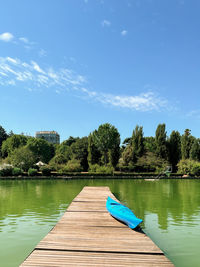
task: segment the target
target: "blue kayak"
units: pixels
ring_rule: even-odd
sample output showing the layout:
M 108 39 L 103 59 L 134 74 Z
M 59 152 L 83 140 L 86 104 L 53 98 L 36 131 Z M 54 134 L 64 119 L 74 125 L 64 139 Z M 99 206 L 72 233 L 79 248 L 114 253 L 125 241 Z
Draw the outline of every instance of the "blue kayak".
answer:
M 109 197 L 107 198 L 106 207 L 107 209 L 112 216 L 128 225 L 131 229 L 133 229 L 137 227 L 142 221 L 142 219 L 137 218 L 131 210 L 127 207 Z

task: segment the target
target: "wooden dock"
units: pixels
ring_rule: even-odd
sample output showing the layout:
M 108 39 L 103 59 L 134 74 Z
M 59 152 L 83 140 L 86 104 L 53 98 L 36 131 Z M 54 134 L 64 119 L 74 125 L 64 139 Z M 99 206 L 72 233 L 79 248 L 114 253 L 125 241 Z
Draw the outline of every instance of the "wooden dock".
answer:
M 19 266 L 24 267 L 45 267 L 82 266 L 132 266 L 174 266 L 165 256 L 161 250 L 152 242 L 152 240 L 143 233 L 132 230 L 125 225 L 114 219 L 106 210 L 106 200 L 108 195 L 115 199 L 108 187 L 85 187 L 77 196 L 70 205 L 58 223 L 36 247 L 26 260 Z

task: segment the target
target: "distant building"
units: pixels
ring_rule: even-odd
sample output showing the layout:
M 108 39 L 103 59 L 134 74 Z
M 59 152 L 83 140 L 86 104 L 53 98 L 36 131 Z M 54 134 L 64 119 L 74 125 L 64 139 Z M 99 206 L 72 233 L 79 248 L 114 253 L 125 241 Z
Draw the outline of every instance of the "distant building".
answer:
M 44 139 L 49 142 L 53 144 L 59 144 L 60 142 L 60 138 L 59 134 L 55 131 L 40 131 L 36 132 L 36 138 L 40 138 Z

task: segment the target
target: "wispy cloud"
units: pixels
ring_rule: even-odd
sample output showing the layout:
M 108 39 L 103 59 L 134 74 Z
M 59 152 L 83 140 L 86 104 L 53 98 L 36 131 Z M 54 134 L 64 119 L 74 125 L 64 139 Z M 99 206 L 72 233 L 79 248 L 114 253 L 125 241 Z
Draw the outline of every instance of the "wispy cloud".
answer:
M 31 50 L 37 47 L 37 44 L 35 42 L 31 41 L 26 37 L 19 37 L 16 42 L 17 43 L 21 43 L 24 47 L 26 50 Z
M 39 87 L 44 86 L 49 88 L 55 86 L 59 86 L 64 87 L 71 86 L 71 88 L 76 85 L 82 85 L 86 82 L 86 78 L 81 75 L 76 74 L 76 73 L 69 69 L 63 68 L 56 71 L 52 68 L 42 69 L 36 61 L 24 62 L 19 59 L 15 58 L 7 57 L 0 57 L 0 85 L 8 85 L 8 81 L 15 81 L 15 86 L 19 83 L 23 83 L 25 87 L 30 87 L 30 82 L 34 86 Z
M 14 37 L 11 33 L 7 32 L 0 34 L 0 40 L 5 42 L 9 42 L 13 40 L 14 38 Z
M 121 35 L 123 36 L 127 35 L 128 31 L 127 30 L 123 30 L 122 32 L 121 30 Z
M 111 22 L 107 20 L 103 20 L 101 23 L 102 26 L 105 27 L 109 27 L 111 24 Z
M 189 118 L 195 118 L 200 119 L 200 109 L 195 109 L 197 110 L 192 110 L 187 113 L 186 116 Z
M 122 108 L 126 108 L 138 111 L 144 111 L 142 112 L 149 111 L 160 111 L 164 109 L 167 109 L 167 100 L 162 98 L 158 96 L 154 93 L 153 92 L 149 92 L 143 93 L 139 95 L 131 96 L 118 95 L 99 93 L 89 91 L 85 91 L 89 96 L 89 97 L 93 98 L 99 102 L 108 105 Z
M 6 42 L 10 42 L 14 45 L 19 45 L 24 48 L 28 51 L 34 50 L 33 49 L 38 51 L 38 55 L 41 57 L 43 57 L 47 55 L 47 53 L 43 48 L 39 48 L 37 43 L 29 40 L 28 38 L 24 36 L 22 37 L 15 36 L 15 35 L 9 32 L 5 32 L 1 34 L 0 35 L 0 41 Z
M 107 93 L 97 92 L 88 88 L 88 83 L 86 77 L 82 75 L 76 73 L 70 69 L 64 68 L 58 69 L 56 70 L 51 67 L 44 68 L 39 65 L 36 61 L 24 62 L 17 58 L 5 57 L 0 57 L 0 85 L 5 86 L 22 86 L 31 92 L 33 87 L 35 91 L 38 88 L 48 88 L 52 90 L 57 94 L 59 94 L 63 91 L 70 91 L 75 93 L 82 97 L 105 105 L 145 112 L 146 111 L 159 111 L 167 108 L 168 104 L 166 99 L 163 99 L 154 93 L 152 92 L 148 92 L 130 96 L 126 95 L 116 95 Z
M 24 37 L 20 37 L 19 40 L 26 44 L 30 43 L 29 42 L 28 38 Z
M 45 73 L 35 61 L 31 61 L 34 71 L 35 70 L 40 73 L 45 74 Z

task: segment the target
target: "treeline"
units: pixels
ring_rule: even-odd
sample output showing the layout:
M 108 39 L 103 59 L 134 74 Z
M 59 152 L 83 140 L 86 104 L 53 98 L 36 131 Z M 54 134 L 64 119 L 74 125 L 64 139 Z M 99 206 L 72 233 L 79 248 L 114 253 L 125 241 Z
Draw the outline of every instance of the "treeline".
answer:
M 15 174 L 28 171 L 30 175 L 38 172 L 38 167 L 36 164 L 40 161 L 46 164 L 40 167 L 40 171 L 47 175 L 53 170 L 60 174 L 64 174 L 70 172 L 89 172 L 106 173 L 110 174 L 114 171 L 139 172 L 162 172 L 167 166 L 171 166 L 173 172 L 178 172 L 183 174 L 200 175 L 200 139 L 192 136 L 190 130 L 186 129 L 182 135 L 177 131 L 172 131 L 168 137 L 165 124 L 158 124 L 154 137 L 144 137 L 143 127 L 138 125 L 133 129 L 132 136 L 125 139 L 121 145 L 119 132 L 113 125 L 106 123 L 99 126 L 99 128 L 90 133 L 88 137 L 70 137 L 57 146 L 49 143 L 45 140 L 23 135 L 17 135 L 12 132 L 8 134 L 4 128 L 0 125 L 0 162 L 1 167 L 0 174 L 9 166 L 13 166 L 12 172 Z

